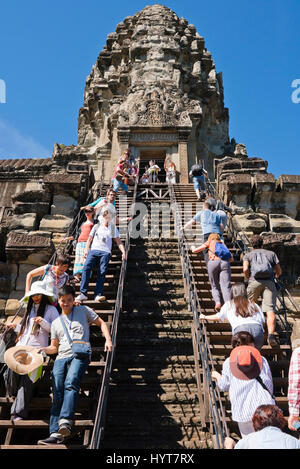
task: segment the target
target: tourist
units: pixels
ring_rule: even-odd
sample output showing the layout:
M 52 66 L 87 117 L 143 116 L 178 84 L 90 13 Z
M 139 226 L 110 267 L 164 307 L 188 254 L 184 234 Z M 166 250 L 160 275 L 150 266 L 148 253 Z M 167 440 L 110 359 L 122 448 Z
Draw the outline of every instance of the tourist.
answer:
M 100 212 L 104 207 L 108 208 L 112 211 L 116 212 L 115 208 L 116 202 L 116 198 L 117 194 L 113 189 L 109 188 L 106 193 L 105 197 L 101 196 L 96 200 L 88 205 L 81 207 L 81 210 L 84 210 L 89 207 L 94 209 L 96 218 L 98 217 Z
M 26 287 L 25 291 L 27 295 L 30 290 L 32 279 L 39 276 L 43 276 L 42 279 L 43 283 L 48 291 L 52 291 L 52 295 L 54 303 L 57 304 L 57 299 L 58 289 L 60 288 L 68 282 L 69 278 L 68 274 L 66 273 L 71 263 L 69 256 L 63 254 L 59 254 L 56 259 L 55 265 L 48 264 L 37 268 L 31 271 L 27 274 L 26 281 Z
M 277 255 L 272 251 L 266 250 L 262 248 L 263 244 L 263 238 L 258 235 L 254 235 L 251 239 L 253 250 L 245 255 L 243 261 L 243 271 L 246 279 L 249 281 L 247 290 L 248 298 L 252 301 L 256 303 L 259 297 L 262 296 L 262 311 L 267 315 L 268 342 L 270 346 L 276 346 L 277 344 L 275 336 L 276 318 L 275 312 L 276 308 L 277 289 L 274 281 L 274 277 L 278 278 L 282 273 Z
M 42 281 L 33 282 L 30 291 L 19 301 L 27 305 L 26 311 L 20 323 L 7 325 L 7 328 L 13 328 L 18 335 L 16 346 L 30 346 L 39 349 L 48 345 L 50 329 L 52 323 L 59 315 L 57 309 L 51 305 L 52 301 L 52 291 L 46 289 Z M 34 388 L 34 382 L 36 381 L 31 379 L 28 374 L 21 375 L 8 368 L 4 374 L 4 380 L 9 395 L 16 397 L 10 409 L 12 420 L 22 420 L 28 418 L 29 406 Z
M 167 156 L 164 163 L 164 167 L 166 174 L 166 182 L 168 183 L 175 184 L 176 182 L 176 166 L 174 162 L 172 160 L 170 156 Z
M 256 410 L 252 418 L 253 428 L 254 426 L 254 432 L 249 434 L 244 437 L 236 444 L 232 438 L 226 438 L 225 447 L 227 449 L 296 449 L 300 449 L 300 441 L 294 437 L 283 432 L 286 422 L 282 410 L 275 405 L 261 405 Z
M 38 445 L 62 444 L 65 438 L 71 435 L 73 422 L 78 400 L 81 383 L 83 377 L 89 365 L 91 358 L 91 346 L 89 342 L 89 328 L 90 324 L 94 324 L 100 328 L 105 338 L 104 352 L 112 351 L 112 344 L 108 328 L 104 321 L 90 308 L 81 305 L 77 306 L 74 304 L 75 292 L 72 286 L 68 285 L 59 290 L 59 304 L 63 313 L 52 323 L 51 330 L 51 342 L 50 346 L 39 349 L 50 355 L 57 354 L 52 371 L 52 378 L 53 402 L 50 413 L 50 436 L 43 440 L 38 441 Z
M 222 201 L 218 200 L 216 204 L 216 209 L 215 209 L 217 214 L 220 215 L 221 219 L 224 229 L 226 228 L 228 220 L 228 216 L 226 212 L 232 213 L 230 212 L 232 212 L 231 208 L 224 204 Z
M 158 179 L 158 173 L 160 170 L 159 166 L 155 164 L 155 162 L 154 160 L 150 160 L 149 165 L 149 167 L 147 171 L 147 174 L 149 178 L 149 182 L 152 183 L 156 183 Z
M 138 169 L 137 164 L 135 160 L 132 160 L 130 168 L 129 173 L 131 177 L 131 181 L 134 186 L 138 173 Z
M 289 372 L 288 400 L 289 406 L 289 414 L 288 425 L 290 430 L 294 431 L 297 429 L 293 426 L 296 422 L 299 423 L 299 418 L 300 396 L 300 347 L 298 347 L 293 351 L 290 363 Z
M 195 163 L 197 164 L 193 165 L 189 174 L 189 175 L 193 180 L 194 189 L 196 193 L 197 197 L 198 200 L 202 200 L 205 198 L 206 184 L 205 177 L 209 176 L 208 175 L 207 171 L 204 169 L 201 163 Z
M 223 228 L 221 217 L 214 211 L 212 211 L 212 207 L 206 199 L 203 205 L 203 209 L 197 212 L 195 216 L 191 220 L 187 222 L 183 228 L 185 230 L 196 224 L 200 220 L 201 225 L 202 229 L 203 238 L 203 242 L 207 241 L 210 234 L 213 233 L 217 233 L 221 236 L 223 232 L 224 226 Z
M 94 218 L 93 220 L 94 213 L 94 209 L 88 206 L 84 211 L 86 217 L 86 221 L 82 223 L 77 234 L 77 239 L 75 251 L 75 259 L 74 263 L 73 272 L 74 279 L 78 282 L 80 282 L 84 264 L 85 260 L 84 254 L 87 241 L 90 233 L 94 225 Z
M 200 314 L 199 318 L 211 321 L 229 322 L 232 328 L 232 333 L 235 334 L 242 331 L 247 331 L 254 337 L 254 345 L 260 351 L 264 343 L 264 329 L 263 325 L 265 321 L 264 315 L 258 305 L 248 300 L 245 283 L 236 283 L 231 287 L 230 300 L 225 303 L 217 314 L 209 315 Z
M 104 282 L 107 268 L 111 257 L 112 243 L 112 238 L 114 238 L 122 254 L 122 260 L 126 259 L 125 249 L 120 239 L 118 230 L 112 222 L 112 214 L 108 211 L 104 211 L 100 222 L 94 226 L 90 233 L 86 246 L 84 255 L 86 259 L 83 270 L 80 288 L 80 293 L 76 298 L 76 303 L 79 303 L 88 299 L 87 294 L 92 270 L 97 264 L 98 268 L 98 274 L 94 296 L 95 301 L 104 301 L 107 299 L 103 295 Z
M 232 256 L 229 251 L 221 240 L 220 235 L 216 233 L 211 233 L 209 236 L 207 241 L 199 247 L 192 246 L 192 252 L 195 254 L 208 249 L 208 255 L 209 259 L 207 263 L 207 269 L 211 287 L 212 295 L 215 302 L 215 310 L 220 311 L 222 304 L 221 297 L 223 297 L 223 302 L 225 303 L 230 300 L 230 290 L 231 272 L 230 263 L 232 260 Z
M 124 177 L 129 177 L 129 175 L 127 171 L 127 166 L 126 161 L 128 157 L 128 155 L 125 151 L 120 159 L 114 171 L 112 179 L 113 189 L 116 193 L 118 193 L 120 189 L 125 195 L 127 193 L 129 189 L 128 185 L 123 182 Z
M 146 172 L 142 175 L 142 176 L 140 180 L 140 183 L 143 184 L 148 184 L 150 182 L 149 179 L 149 178 Z
M 229 397 L 231 404 L 232 420 L 238 423 L 239 429 L 242 437 L 254 431 L 252 417 L 257 407 L 264 404 L 269 405 L 274 405 L 275 403 L 273 396 L 273 383 L 270 368 L 267 361 L 254 346 L 254 339 L 248 332 L 241 332 L 233 337 L 232 343 L 234 347 L 230 355 L 223 364 L 222 375 L 216 371 L 212 371 L 212 377 L 217 380 L 217 385 L 220 390 L 224 392 L 229 392 Z M 239 337 L 247 338 L 247 345 L 240 345 Z
M 210 234 L 214 233 L 218 233 L 222 240 L 222 234 L 224 227 L 223 228 L 221 217 L 214 211 L 212 211 L 212 207 L 207 200 L 203 205 L 203 209 L 196 213 L 194 217 L 184 225 L 183 230 L 186 230 L 197 223 L 200 220 L 202 231 L 202 242 L 205 243 L 208 239 Z M 204 258 L 207 266 L 209 258 L 207 249 L 205 249 L 204 254 Z

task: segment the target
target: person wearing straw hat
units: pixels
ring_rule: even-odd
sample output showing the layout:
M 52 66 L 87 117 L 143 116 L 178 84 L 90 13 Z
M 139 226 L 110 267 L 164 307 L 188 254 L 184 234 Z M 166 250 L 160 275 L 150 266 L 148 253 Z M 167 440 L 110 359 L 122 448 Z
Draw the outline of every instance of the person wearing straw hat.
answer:
M 221 374 L 214 370 L 211 377 L 217 380 L 217 385 L 220 390 L 224 392 L 229 391 L 229 396 L 231 404 L 232 415 L 232 419 L 238 423 L 239 429 L 242 437 L 254 431 L 252 420 L 253 415 L 258 406 L 263 405 L 275 405 L 275 401 L 273 397 L 273 384 L 272 377 L 269 365 L 267 361 L 254 346 L 254 340 L 251 334 L 241 332 L 236 335 L 243 334 L 249 336 L 249 341 L 248 345 L 236 346 L 224 363 Z
M 30 290 L 19 302 L 27 305 L 26 311 L 20 324 L 9 324 L 6 328 L 14 328 L 18 336 L 16 347 L 33 349 L 33 351 L 47 346 L 49 341 L 49 336 L 52 322 L 59 316 L 57 309 L 51 305 L 53 301 L 52 291 L 47 289 L 41 280 L 33 283 Z M 15 368 L 18 362 L 15 358 L 13 348 L 6 350 L 5 356 L 7 360 L 8 369 L 4 372 L 4 381 L 9 395 L 15 397 L 11 410 L 12 420 L 20 420 L 28 417 L 28 409 L 34 386 L 35 376 L 29 376 L 28 373 L 32 373 L 39 365 L 35 368 L 29 366 L 23 370 L 27 373 L 19 374 L 20 368 Z M 13 363 L 13 368 L 9 365 Z

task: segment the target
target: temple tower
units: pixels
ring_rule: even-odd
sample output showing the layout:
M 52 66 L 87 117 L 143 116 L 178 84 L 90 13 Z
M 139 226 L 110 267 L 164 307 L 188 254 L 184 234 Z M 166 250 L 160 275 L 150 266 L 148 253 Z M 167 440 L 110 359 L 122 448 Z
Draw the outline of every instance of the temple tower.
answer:
M 156 4 L 147 7 L 133 16 L 126 17 L 122 23 L 118 24 L 115 32 L 108 35 L 105 46 L 86 81 L 83 107 L 79 110 L 78 129 L 78 146 L 65 146 L 55 145 L 54 158 L 58 160 L 80 159 L 91 163 L 96 173 L 101 171 L 102 165 L 101 161 L 105 161 L 105 179 L 109 179 L 113 168 L 123 150 L 130 146 L 134 154 L 142 159 L 163 158 L 170 154 L 178 169 L 181 183 L 188 182 L 188 170 L 197 159 L 202 159 L 211 177 L 214 178 L 213 165 L 214 159 L 222 156 L 229 141 L 228 130 L 228 111 L 224 106 L 222 74 L 217 72 L 210 53 L 205 47 L 204 38 L 197 33 L 196 28 L 185 19 L 179 17 L 167 7 Z

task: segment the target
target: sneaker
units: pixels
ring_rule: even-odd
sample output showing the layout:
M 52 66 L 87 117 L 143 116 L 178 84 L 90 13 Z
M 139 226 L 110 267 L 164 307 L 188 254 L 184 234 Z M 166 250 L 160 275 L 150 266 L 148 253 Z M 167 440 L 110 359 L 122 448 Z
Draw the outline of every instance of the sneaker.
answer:
M 65 423 L 60 425 L 58 432 L 63 438 L 66 438 L 70 436 L 71 434 L 71 425 Z
M 106 297 L 101 295 L 97 295 L 95 298 L 95 301 L 101 302 L 106 300 Z
M 51 436 L 43 440 L 40 440 L 36 443 L 39 445 L 45 445 L 45 446 L 58 444 L 62 444 L 63 442 L 63 438 L 60 438 Z
M 75 302 L 80 302 L 85 301 L 89 298 L 86 296 L 82 293 L 81 293 L 75 298 Z
M 276 338 L 274 334 L 269 334 L 268 337 L 268 342 L 271 347 L 275 347 L 279 345 L 278 344 Z
M 21 416 L 17 415 L 13 415 L 12 418 L 13 421 L 17 421 L 24 420 Z

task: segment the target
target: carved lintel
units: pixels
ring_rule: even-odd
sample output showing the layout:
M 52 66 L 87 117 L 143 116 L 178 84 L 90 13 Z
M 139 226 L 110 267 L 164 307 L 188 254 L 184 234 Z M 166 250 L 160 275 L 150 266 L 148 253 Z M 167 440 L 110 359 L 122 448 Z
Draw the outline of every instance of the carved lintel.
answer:
M 142 133 L 132 133 L 130 136 L 130 143 L 140 142 L 144 143 L 151 142 L 160 142 L 177 143 L 178 141 L 178 134 L 176 133 L 154 133 L 144 132 Z
M 18 248 L 19 249 L 32 249 L 51 248 L 51 239 L 48 237 L 36 235 L 31 235 L 23 233 L 19 233 L 9 232 L 8 239 L 6 245 L 6 250 L 14 249 Z

